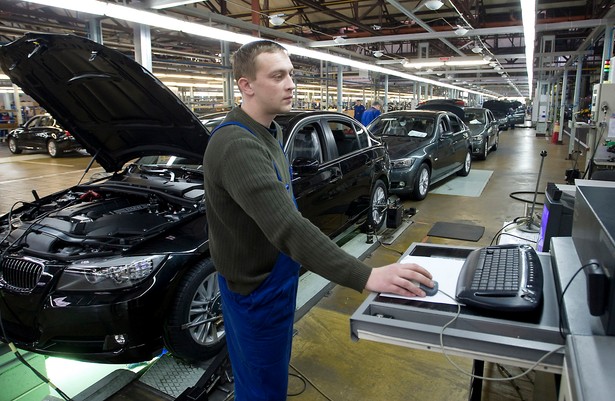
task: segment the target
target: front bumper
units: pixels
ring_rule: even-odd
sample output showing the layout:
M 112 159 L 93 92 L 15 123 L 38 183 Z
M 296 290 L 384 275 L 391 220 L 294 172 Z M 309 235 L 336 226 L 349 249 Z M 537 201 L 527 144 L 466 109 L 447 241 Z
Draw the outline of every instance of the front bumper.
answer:
M 410 169 L 401 169 L 391 170 L 390 175 L 390 187 L 389 192 L 393 194 L 397 194 L 402 195 L 410 194 L 413 190 L 417 178 L 416 174 L 412 168 Z
M 0 339 L 5 342 L 12 342 L 19 348 L 46 355 L 59 356 L 86 361 L 102 363 L 129 363 L 149 360 L 161 353 L 163 346 L 162 331 L 164 315 L 164 299 L 169 290 L 168 280 L 162 280 L 155 275 L 139 285 L 119 293 L 83 292 L 62 293 L 44 288 L 37 288 L 30 293 L 22 293 L 11 291 L 5 287 L 0 289 L 0 312 L 7 339 L 2 333 Z

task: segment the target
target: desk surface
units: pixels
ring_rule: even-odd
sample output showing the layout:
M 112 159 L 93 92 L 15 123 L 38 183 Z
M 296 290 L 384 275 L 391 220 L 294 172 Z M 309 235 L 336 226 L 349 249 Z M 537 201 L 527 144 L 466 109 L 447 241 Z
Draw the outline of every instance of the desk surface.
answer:
M 593 161 L 596 166 L 615 166 L 615 153 L 609 152 L 607 150 L 607 146 L 601 145 L 596 148 L 596 152 L 594 156 Z
M 572 400 L 579 401 L 591 401 L 612 399 L 615 392 L 615 383 L 613 379 L 613 372 L 615 368 L 615 337 L 609 336 L 578 336 L 574 335 L 569 337 L 566 347 L 566 363 L 568 367 L 568 374 L 571 390 Z
M 549 254 L 539 253 L 544 276 L 542 313 L 532 319 L 522 321 L 493 316 L 481 315 L 464 307 L 459 317 L 445 329 L 443 336 L 444 351 L 448 354 L 522 367 L 528 367 L 550 352 L 563 347 L 565 341 L 560 334 L 557 301 Z M 457 306 L 409 300 L 402 300 L 379 296 L 372 292 L 350 318 L 352 339 L 364 339 L 439 352 L 443 351 L 440 345 L 440 334 L 444 326 L 456 316 Z M 409 255 L 464 258 L 474 248 L 445 246 L 432 244 L 412 244 L 403 256 Z M 557 373 L 561 373 L 564 352 L 562 348 L 550 355 L 539 364 L 537 369 Z

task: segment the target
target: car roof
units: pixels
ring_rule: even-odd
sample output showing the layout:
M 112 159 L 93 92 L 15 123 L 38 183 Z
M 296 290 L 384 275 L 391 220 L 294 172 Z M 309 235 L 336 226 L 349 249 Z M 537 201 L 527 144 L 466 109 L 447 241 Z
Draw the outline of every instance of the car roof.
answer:
M 425 104 L 417 106 L 417 110 L 433 110 L 446 111 L 456 115 L 458 117 L 463 120 L 464 116 L 464 112 L 462 107 L 447 103 L 431 103 L 429 104 Z

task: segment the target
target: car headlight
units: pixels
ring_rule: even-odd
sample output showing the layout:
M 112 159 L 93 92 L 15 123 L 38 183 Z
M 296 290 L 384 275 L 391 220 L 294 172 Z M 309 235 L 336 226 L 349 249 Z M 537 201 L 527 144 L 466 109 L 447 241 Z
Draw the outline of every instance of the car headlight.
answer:
M 476 135 L 472 136 L 472 139 L 476 141 L 482 141 L 483 137 L 480 133 L 479 135 Z
M 396 168 L 405 168 L 409 167 L 413 165 L 415 159 L 411 158 L 404 158 L 406 159 L 401 159 L 391 160 L 390 164 L 391 168 L 395 169 Z
M 73 264 L 65 269 L 58 283 L 57 290 L 78 291 L 106 291 L 127 288 L 133 286 L 146 279 L 158 268 L 165 258 L 164 256 L 138 256 L 134 257 L 88 260 Z

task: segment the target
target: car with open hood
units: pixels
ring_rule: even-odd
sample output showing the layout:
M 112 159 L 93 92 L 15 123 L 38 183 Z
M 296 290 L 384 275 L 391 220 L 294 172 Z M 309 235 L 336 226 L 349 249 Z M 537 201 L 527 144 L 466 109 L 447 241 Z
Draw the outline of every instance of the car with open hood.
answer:
M 208 248 L 202 160 L 210 132 L 174 93 L 131 58 L 100 44 L 74 35 L 29 34 L 0 48 L 0 65 L 7 75 L 69 130 L 107 173 L 47 196 L 24 201 L 0 218 L 0 298 L 1 340 L 34 352 L 96 362 L 123 363 L 150 360 L 164 349 L 185 360 L 206 360 L 224 347 L 225 333 L 217 277 Z M 353 128 L 344 135 L 371 144 L 334 158 L 332 148 L 319 148 L 317 155 L 306 153 L 315 149 L 307 141 L 318 138 L 319 132 L 307 130 L 323 119 L 317 115 L 303 116 L 287 145 L 299 158 L 293 186 L 301 212 L 331 236 L 363 216 L 364 221 L 373 215 L 369 199 L 386 200 L 388 161 L 384 145 L 367 137 L 363 127 L 335 117 L 322 138 L 332 138 L 334 127 Z M 379 176 L 369 176 L 373 169 L 342 177 L 345 166 L 357 165 L 359 159 L 362 165 L 381 163 L 383 186 L 376 192 L 368 184 L 379 181 Z M 317 217 L 330 212 L 353 212 L 333 227 L 320 227 Z
M 430 186 L 435 183 L 453 175 L 467 176 L 470 172 L 472 161 L 472 154 L 468 128 L 459 116 L 449 111 L 421 110 L 401 110 L 383 113 L 367 126 L 368 130 L 387 145 L 391 161 L 390 182 L 390 192 L 403 196 L 409 196 L 416 200 L 422 200 L 427 196 Z

